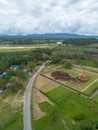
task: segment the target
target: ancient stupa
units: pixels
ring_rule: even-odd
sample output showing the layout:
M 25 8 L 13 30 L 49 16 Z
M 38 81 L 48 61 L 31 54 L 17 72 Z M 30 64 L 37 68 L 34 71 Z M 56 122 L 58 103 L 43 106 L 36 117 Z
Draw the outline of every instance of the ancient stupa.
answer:
M 87 77 L 85 69 L 80 77 L 77 78 L 81 81 L 84 82 L 85 82 L 89 80 L 89 77 Z

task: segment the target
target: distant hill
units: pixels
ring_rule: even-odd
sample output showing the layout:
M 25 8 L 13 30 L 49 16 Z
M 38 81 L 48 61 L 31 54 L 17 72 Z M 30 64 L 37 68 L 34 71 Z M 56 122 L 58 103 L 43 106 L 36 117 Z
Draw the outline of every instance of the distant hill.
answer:
M 98 38 L 98 36 L 92 36 L 88 35 L 90 36 L 86 35 L 73 34 L 67 33 L 47 33 L 43 34 L 34 34 L 22 35 L 18 34 L 20 35 L 7 35 L 1 34 L 0 37 L 27 37 L 40 38 Z
M 28 36 L 35 37 L 48 38 L 98 38 L 98 36 L 92 36 L 82 35 L 76 34 L 62 33 L 48 33 L 44 34 L 36 34 L 26 35 Z

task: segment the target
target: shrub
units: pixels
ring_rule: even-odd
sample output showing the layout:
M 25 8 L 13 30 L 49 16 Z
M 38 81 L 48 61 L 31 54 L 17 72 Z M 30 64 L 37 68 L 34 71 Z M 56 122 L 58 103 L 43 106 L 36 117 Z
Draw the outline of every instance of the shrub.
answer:
M 81 114 L 76 115 L 74 118 L 75 121 L 81 121 L 85 119 L 85 115 L 81 113 Z

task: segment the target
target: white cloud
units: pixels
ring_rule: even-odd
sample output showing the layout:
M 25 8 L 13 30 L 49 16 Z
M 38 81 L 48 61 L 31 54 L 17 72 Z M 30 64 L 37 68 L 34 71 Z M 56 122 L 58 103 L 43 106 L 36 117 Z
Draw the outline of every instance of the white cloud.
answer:
M 23 33 L 27 34 L 30 33 L 42 33 L 53 32 L 51 33 L 58 32 L 78 33 L 81 34 L 98 34 L 98 25 L 97 27 L 98 21 L 98 16 L 97 18 L 98 10 L 98 0 L 46 0 L 15 0 L 0 0 L 0 33 L 14 33 L 12 34 Z

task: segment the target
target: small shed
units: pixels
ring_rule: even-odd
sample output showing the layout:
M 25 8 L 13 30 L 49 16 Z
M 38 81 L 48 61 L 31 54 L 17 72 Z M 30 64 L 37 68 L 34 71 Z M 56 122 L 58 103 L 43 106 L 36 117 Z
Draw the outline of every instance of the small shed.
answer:
M 0 75 L 1 78 L 7 75 L 7 72 L 4 72 L 1 74 Z
M 12 69 L 16 70 L 20 67 L 18 65 L 14 65 L 13 64 Z
M 3 92 L 3 90 L 0 90 L 0 94 L 4 93 Z

